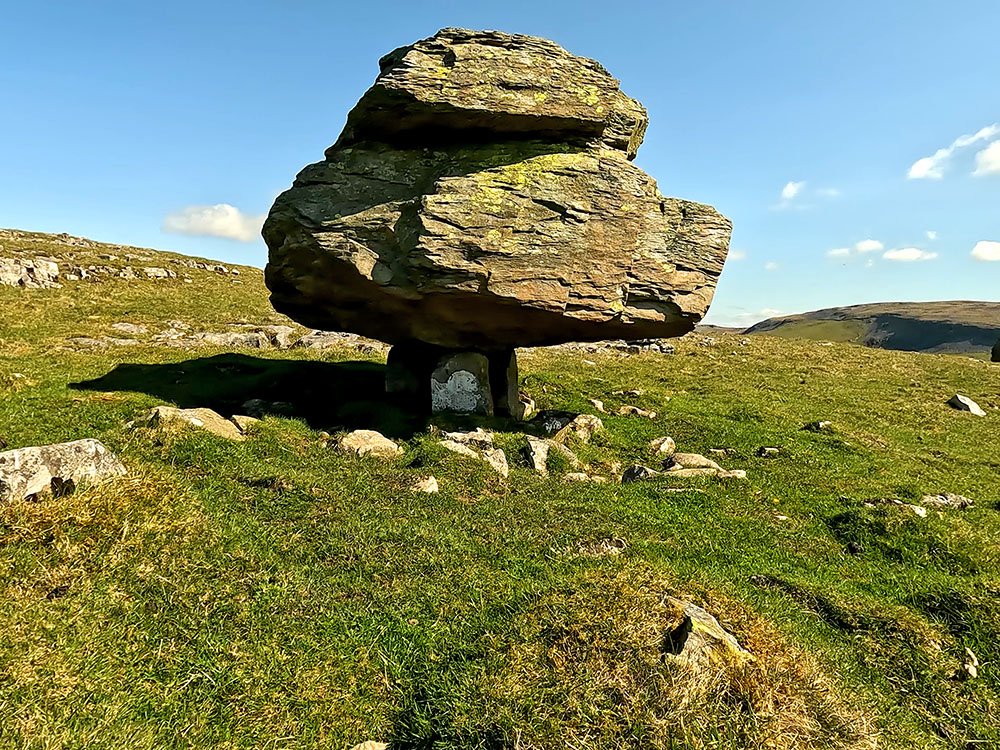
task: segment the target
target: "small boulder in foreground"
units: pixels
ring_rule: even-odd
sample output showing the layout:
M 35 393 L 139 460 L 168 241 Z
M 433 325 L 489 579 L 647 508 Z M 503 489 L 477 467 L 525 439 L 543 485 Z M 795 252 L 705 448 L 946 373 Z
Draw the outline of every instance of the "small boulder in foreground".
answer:
M 0 453 L 0 501 L 5 502 L 25 500 L 49 492 L 57 495 L 73 491 L 82 484 L 96 484 L 107 479 L 124 475 L 128 472 L 118 459 L 99 441 L 92 439 L 83 439 L 65 443 L 43 446 L 21 448 Z
M 948 405 L 957 410 L 970 412 L 974 415 L 984 417 L 986 416 L 986 412 L 972 399 L 960 394 L 956 394 L 948 401 Z
M 342 452 L 355 454 L 359 456 L 372 456 L 382 458 L 391 458 L 401 455 L 404 451 L 400 446 L 377 431 L 369 430 L 356 430 L 341 437 L 336 444 L 336 448 Z

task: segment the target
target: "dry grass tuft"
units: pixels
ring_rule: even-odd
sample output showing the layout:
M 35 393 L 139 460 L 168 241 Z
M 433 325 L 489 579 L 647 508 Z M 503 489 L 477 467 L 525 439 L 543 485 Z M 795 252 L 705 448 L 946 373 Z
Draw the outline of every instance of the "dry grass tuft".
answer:
M 579 588 L 547 597 L 532 613 L 534 636 L 512 650 L 505 675 L 494 683 L 493 701 L 527 703 L 541 689 L 551 697 L 532 711 L 550 712 L 545 725 L 572 731 L 574 741 L 615 738 L 615 746 L 651 748 L 741 748 L 794 750 L 820 747 L 841 750 L 864 750 L 877 746 L 872 720 L 840 697 L 814 660 L 784 640 L 774 626 L 736 601 L 706 591 L 686 593 L 646 569 L 593 575 Z M 682 610 L 666 602 L 668 596 L 686 597 L 708 610 L 754 657 L 748 660 L 683 661 L 665 651 L 665 636 L 682 622 Z M 521 735 L 518 747 L 550 747 L 552 739 L 543 733 L 532 737 Z

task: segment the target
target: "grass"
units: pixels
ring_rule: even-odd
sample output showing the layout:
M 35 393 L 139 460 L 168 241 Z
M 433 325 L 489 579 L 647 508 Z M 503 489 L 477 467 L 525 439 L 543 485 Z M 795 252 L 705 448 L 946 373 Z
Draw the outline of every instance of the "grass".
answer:
M 517 458 L 524 427 L 511 422 L 489 422 L 512 464 L 510 480 L 438 446 L 426 420 L 409 416 L 379 393 L 380 360 L 357 352 L 176 350 L 151 343 L 81 352 L 60 350 L 67 336 L 104 334 L 116 320 L 147 323 L 154 332 L 176 317 L 205 329 L 242 321 L 283 322 L 269 310 L 260 277 L 247 270 L 239 280 L 191 270 L 192 281 L 85 282 L 55 290 L 0 289 L 0 435 L 13 447 L 89 437 L 102 439 L 130 467 L 129 477 L 60 498 L 0 505 L 0 746 L 15 748 L 348 748 L 365 739 L 390 740 L 395 748 L 967 748 L 1000 744 L 1000 556 L 995 425 L 1000 398 L 1000 367 L 965 359 L 755 336 L 745 347 L 726 335 L 712 348 L 681 340 L 674 355 L 584 355 L 549 349 L 521 353 L 522 386 L 541 406 L 593 412 L 587 399 L 600 398 L 610 413 L 626 402 L 658 412 L 656 420 L 602 415 L 606 429 L 576 450 L 597 472 L 609 474 L 636 461 L 655 466 L 646 444 L 667 433 L 687 452 L 728 448 L 723 465 L 748 470 L 748 482 L 656 479 L 629 485 L 578 484 L 534 475 Z M 678 616 L 665 602 L 667 595 L 690 599 L 712 612 L 757 658 L 751 663 L 695 673 L 664 656 L 663 638 Z M 153 404 L 208 405 L 229 415 L 248 397 L 291 400 L 298 417 L 268 416 L 247 442 L 232 443 L 195 431 L 125 429 L 125 424 Z M 406 455 L 390 461 L 349 457 L 331 450 L 320 431 L 375 425 L 403 442 Z M 975 498 L 977 507 L 915 515 L 904 507 L 863 502 L 949 491 Z M 983 420 L 943 405 L 957 390 L 977 400 L 990 414 Z M 423 496 L 407 489 L 416 476 L 436 475 L 442 492 Z M 977 679 L 955 679 L 968 647 L 981 662 Z M 621 555 L 583 554 L 607 537 L 626 540 Z M 819 418 L 834 422 L 828 434 L 800 430 Z M 777 459 L 755 456 L 764 445 L 782 448 Z M 643 396 L 617 397 L 613 391 L 634 388 Z

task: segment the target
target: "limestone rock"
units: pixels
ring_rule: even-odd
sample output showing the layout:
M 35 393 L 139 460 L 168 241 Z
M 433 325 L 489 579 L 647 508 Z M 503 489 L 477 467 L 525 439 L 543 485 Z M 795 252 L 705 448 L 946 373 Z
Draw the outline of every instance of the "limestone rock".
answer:
M 547 462 L 550 446 L 549 441 L 542 440 L 529 436 L 527 439 L 527 445 L 522 449 L 522 453 L 530 468 L 536 472 L 544 476 L 548 475 Z
M 356 430 L 341 437 L 336 443 L 336 448 L 342 452 L 355 454 L 359 456 L 371 456 L 381 458 L 393 458 L 403 454 L 403 450 L 400 446 L 377 431 L 369 430 Z
M 0 258 L 0 285 L 12 286 L 26 288 L 52 288 L 59 287 L 60 272 L 58 263 L 40 258 L 29 259 L 15 258 Z
M 676 451 L 676 447 L 675 442 L 672 437 L 665 436 L 663 437 L 657 438 L 650 442 L 649 447 L 655 454 L 665 456 L 672 456 Z
M 710 469 L 714 471 L 723 471 L 722 467 L 716 462 L 700 454 L 684 453 L 679 453 L 675 452 L 664 461 L 664 468 L 670 471 L 674 471 L 682 469 L 692 469 L 703 468 Z
M 716 618 L 705 610 L 691 603 L 667 596 L 666 603 L 682 611 L 682 619 L 679 625 L 664 637 L 664 646 L 666 651 L 693 668 L 700 669 L 732 662 L 740 663 L 752 658 L 732 634 L 723 629 Z
M 943 493 L 935 495 L 924 495 L 921 500 L 922 504 L 931 506 L 958 509 L 964 509 L 974 507 L 974 501 L 967 497 L 951 493 Z
M 244 415 L 234 415 L 229 418 L 243 434 L 247 434 L 249 430 L 253 428 L 253 426 L 259 423 L 260 419 Z
M 477 426 L 475 430 L 467 431 L 443 432 L 441 437 L 445 440 L 481 449 L 493 448 L 493 434 Z
M 21 448 L 0 453 L 0 501 L 5 502 L 25 500 L 44 493 L 61 494 L 71 492 L 81 485 L 96 484 L 107 479 L 127 474 L 125 467 L 102 443 L 93 439 L 84 439 L 59 444 Z
M 491 435 L 489 443 L 475 442 L 470 441 L 460 442 L 454 436 L 468 435 L 468 433 L 444 433 L 445 439 L 439 441 L 440 445 L 453 452 L 469 457 L 484 461 L 505 478 L 509 476 L 509 466 L 503 450 L 492 447 L 492 440 Z M 478 449 L 470 446 L 477 445 Z
M 411 491 L 431 494 L 439 492 L 439 486 L 435 476 L 428 476 L 426 477 L 422 477 L 415 481 L 410 487 Z
M 351 112 L 343 133 L 322 162 L 306 167 L 274 204 L 262 232 L 270 251 L 265 277 L 275 309 L 312 328 L 348 331 L 394 344 L 416 341 L 459 350 L 485 351 L 565 342 L 668 337 L 688 333 L 706 312 L 728 250 L 731 222 L 708 206 L 661 195 L 653 179 L 629 162 L 641 142 L 647 121 L 643 106 L 621 93 L 617 82 L 597 62 L 572 55 L 546 39 L 447 28 L 432 37 L 384 56 L 376 82 Z
M 137 419 L 132 425 L 144 424 L 153 427 L 166 424 L 173 424 L 193 427 L 204 430 L 223 438 L 240 441 L 245 439 L 243 432 L 236 424 L 211 409 L 203 408 L 180 409 L 173 407 L 162 405 L 153 408 Z
M 637 416 L 649 419 L 656 419 L 656 412 L 651 411 L 640 408 L 633 405 L 623 405 L 618 411 L 618 415 L 623 416 Z
M 801 428 L 806 431 L 821 433 L 826 432 L 831 432 L 833 427 L 832 422 L 828 420 L 821 420 L 808 423 Z
M 955 409 L 969 412 L 977 416 L 986 416 L 986 412 L 973 400 L 961 394 L 955 394 L 947 403 Z
M 117 322 L 109 326 L 116 331 L 132 335 L 136 335 L 146 333 L 147 327 L 143 325 L 135 324 L 127 322 Z

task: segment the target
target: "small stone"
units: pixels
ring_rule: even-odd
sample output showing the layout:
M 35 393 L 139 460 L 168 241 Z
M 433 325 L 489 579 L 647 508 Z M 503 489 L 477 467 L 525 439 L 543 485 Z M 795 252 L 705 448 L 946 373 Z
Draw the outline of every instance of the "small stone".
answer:
M 536 405 L 533 399 L 527 395 L 522 393 L 517 397 L 522 407 L 522 419 L 529 419 L 536 413 Z
M 832 431 L 832 422 L 827 420 L 816 421 L 811 422 L 803 426 L 802 430 L 813 432 L 827 432 Z
M 618 415 L 623 416 L 637 416 L 655 420 L 657 413 L 631 405 L 623 405 L 618 411 Z
M 621 480 L 623 484 L 633 483 L 639 481 L 649 479 L 658 476 L 660 472 L 642 465 L 636 464 L 627 469 L 624 473 Z
M 365 741 L 354 746 L 350 750 L 389 750 L 389 744 L 384 742 L 370 741 Z
M 561 478 L 565 481 L 574 482 L 589 482 L 592 478 L 588 474 L 581 472 L 571 472 L 566 474 Z
M 126 475 L 127 471 L 118 459 L 99 441 L 92 439 L 84 439 L 59 444 L 20 448 L 0 453 L 0 502 L 30 500 L 41 494 L 50 493 L 57 495 L 71 492 L 81 485 L 96 484 L 111 478 Z
M 622 538 L 603 538 L 593 542 L 583 543 L 579 543 L 577 547 L 579 554 L 588 557 L 617 556 L 621 554 L 627 547 L 627 543 Z
M 369 430 L 356 430 L 341 437 L 336 443 L 336 447 L 340 452 L 353 453 L 359 456 L 372 456 L 382 458 L 393 458 L 401 455 L 405 452 L 400 446 L 377 431 Z
M 502 449 L 494 448 L 482 449 L 482 456 L 486 462 L 505 478 L 509 476 L 509 468 L 505 453 Z
M 967 647 L 965 649 L 965 658 L 962 665 L 962 673 L 961 675 L 963 679 L 973 679 L 978 677 L 978 670 L 979 662 L 977 657 L 973 651 Z
M 957 410 L 969 412 L 977 416 L 985 417 L 986 413 L 975 401 L 961 394 L 956 394 L 948 401 L 948 405 Z
M 612 395 L 620 396 L 624 396 L 639 397 L 645 394 L 642 389 L 630 389 L 628 390 L 617 390 L 612 392 Z
M 716 475 L 724 479 L 747 479 L 747 474 L 745 470 L 736 469 L 734 470 L 722 470 Z
M 132 425 L 143 424 L 147 426 L 154 427 L 170 424 L 192 427 L 206 431 L 223 438 L 231 440 L 242 441 L 245 437 L 239 427 L 213 410 L 206 408 L 179 409 L 171 406 L 162 405 L 153 408 L 138 418 Z
M 650 442 L 649 446 L 653 453 L 662 456 L 669 456 L 674 454 L 676 450 L 675 442 L 672 437 L 666 436 L 654 439 Z
M 417 479 L 410 487 L 411 491 L 431 494 L 439 492 L 439 486 L 435 476 L 428 476 Z
M 974 506 L 974 501 L 964 496 L 951 493 L 944 493 L 935 495 L 924 495 L 920 501 L 925 505 L 929 505 L 937 507 L 942 507 L 958 509 L 970 508 Z
M 753 657 L 742 647 L 734 636 L 722 628 L 717 619 L 705 610 L 691 603 L 671 597 L 666 597 L 665 603 L 681 611 L 683 618 L 678 626 L 664 637 L 665 651 L 694 668 L 703 668 L 716 665 L 721 662 L 733 662 L 742 663 Z
M 550 445 L 548 441 L 542 440 L 529 436 L 527 439 L 527 445 L 522 449 L 522 453 L 530 468 L 536 472 L 544 476 L 548 476 L 547 461 Z
M 135 324 L 127 322 L 117 322 L 110 326 L 113 330 L 132 335 L 142 334 L 147 332 L 147 327 L 143 325 Z
M 766 447 L 762 446 L 757 449 L 756 454 L 758 457 L 767 458 L 776 458 L 780 453 L 780 449 L 776 447 Z
M 589 399 L 588 401 L 598 412 L 602 413 L 606 413 L 604 405 L 602 401 L 597 399 Z
M 692 478 L 715 477 L 720 475 L 720 471 L 715 469 L 707 468 L 680 468 L 678 469 L 672 469 L 667 472 L 667 476 L 675 478 Z
M 664 468 L 671 472 L 680 469 L 707 468 L 716 471 L 722 471 L 722 467 L 714 461 L 700 454 L 686 453 L 674 453 L 664 461 Z
M 477 450 L 466 444 L 450 439 L 443 439 L 438 442 L 443 447 L 458 454 L 486 462 L 505 478 L 509 475 L 509 469 L 504 452 L 502 450 L 490 447 L 485 447 L 481 450 Z M 462 433 L 443 433 L 447 435 L 464 434 Z
M 470 431 L 442 432 L 442 438 L 457 443 L 482 449 L 493 447 L 493 435 L 479 427 L 474 430 Z

